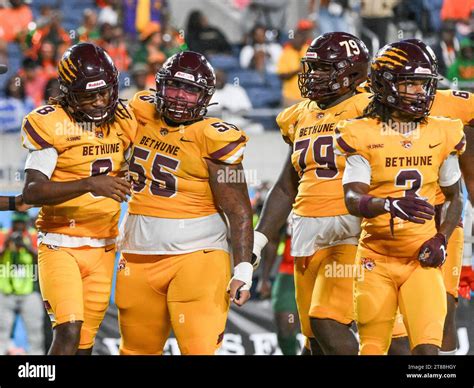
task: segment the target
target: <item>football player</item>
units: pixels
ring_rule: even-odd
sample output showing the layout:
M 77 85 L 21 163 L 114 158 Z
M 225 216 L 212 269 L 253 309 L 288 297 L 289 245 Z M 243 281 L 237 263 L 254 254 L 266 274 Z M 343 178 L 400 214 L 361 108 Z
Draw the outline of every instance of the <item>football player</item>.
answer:
M 437 72 L 427 54 L 415 44 L 403 41 L 384 46 L 371 63 L 371 87 L 374 93 L 374 99 L 365 110 L 363 118 L 339 123 L 336 133 L 337 150 L 348 157 L 343 179 L 346 205 L 351 214 L 364 217 L 357 255 L 357 264 L 363 267 L 364 275 L 355 282 L 356 317 L 360 338 L 360 354 L 387 354 L 397 310 L 399 306 L 408 332 L 412 354 L 436 355 L 441 346 L 446 309 L 445 289 L 440 267 L 445 262 L 447 241 L 458 224 L 462 210 L 462 201 L 458 155 L 464 151 L 465 143 L 462 121 L 428 116 L 436 92 Z M 449 203 L 445 218 L 437 229 L 433 218 L 436 192 L 439 185 Z
M 461 120 L 465 126 L 466 144 L 466 152 L 460 156 L 459 161 L 461 170 L 470 198 L 474 197 L 474 171 L 471 166 L 474 161 L 474 151 L 471 147 L 474 143 L 474 133 L 471 127 L 474 123 L 474 97 L 470 92 L 447 89 L 447 90 L 437 90 L 430 115 L 435 116 L 442 116 Z M 457 341 L 455 317 L 457 305 L 459 283 L 462 272 L 469 273 L 470 266 L 462 267 L 463 261 L 464 235 L 462 221 L 456 228 L 448 241 L 446 262 L 442 267 L 443 276 L 447 294 L 447 314 L 444 328 L 443 341 L 440 353 L 446 355 L 455 354 L 457 349 Z M 437 59 L 430 47 L 420 40 L 416 39 L 409 39 L 405 41 L 415 44 L 427 53 L 437 69 Z M 446 203 L 442 191 L 438 190 L 435 203 L 438 223 L 444 216 L 443 207 Z
M 121 235 L 122 256 L 117 279 L 116 302 L 119 309 L 119 320 L 122 339 L 120 347 L 121 354 L 162 354 L 164 345 L 172 328 L 182 354 L 214 354 L 222 342 L 230 300 L 240 307 L 249 299 L 253 268 L 251 263 L 253 238 L 251 205 L 241 163 L 248 138 L 243 131 L 231 124 L 215 118 L 204 117 L 210 100 L 215 90 L 215 75 L 212 67 L 203 55 L 188 50 L 170 57 L 156 75 L 156 92 L 144 91 L 136 94 L 130 104 L 139 124 L 129 169 L 133 182 L 133 193 Z M 235 276 L 230 280 L 231 271 L 227 235 L 230 230 Z
M 115 238 L 118 233 L 118 222 L 120 214 L 120 203 L 127 200 L 126 196 L 130 194 L 130 183 L 118 176 L 123 166 L 136 130 L 136 122 L 132 114 L 118 100 L 118 72 L 109 56 L 102 48 L 90 43 L 80 43 L 69 48 L 63 55 L 58 67 L 61 94 L 49 104 L 36 109 L 26 116 L 22 125 L 22 144 L 30 151 L 25 166 L 26 178 L 23 196 L 26 203 L 42 206 L 36 225 L 39 231 L 39 278 L 43 300 L 51 318 L 54 331 L 53 340 L 49 353 L 53 355 L 72 354 L 91 354 L 95 336 L 109 303 L 115 255 Z
M 275 244 L 279 237 L 278 232 L 286 220 L 292 207 L 294 212 L 291 248 L 291 255 L 295 257 L 295 280 L 297 305 L 303 334 L 309 338 L 313 354 L 353 354 L 357 354 L 358 344 L 350 328 L 353 318 L 353 276 L 347 272 L 348 276 L 340 276 L 332 270 L 338 268 L 353 269 L 360 230 L 360 219 L 349 214 L 345 206 L 341 181 L 345 163 L 344 158 L 334 155 L 333 137 L 336 124 L 341 120 L 360 116 L 370 100 L 370 93 L 356 93 L 356 89 L 367 77 L 369 58 L 368 50 L 361 40 L 349 33 L 335 32 L 321 35 L 312 42 L 303 60 L 303 71 L 299 77 L 299 85 L 304 101 L 286 109 L 278 115 L 277 120 L 284 139 L 289 145 L 289 154 L 280 176 L 267 197 L 255 234 L 254 254 L 259 257 L 262 249 L 269 240 Z

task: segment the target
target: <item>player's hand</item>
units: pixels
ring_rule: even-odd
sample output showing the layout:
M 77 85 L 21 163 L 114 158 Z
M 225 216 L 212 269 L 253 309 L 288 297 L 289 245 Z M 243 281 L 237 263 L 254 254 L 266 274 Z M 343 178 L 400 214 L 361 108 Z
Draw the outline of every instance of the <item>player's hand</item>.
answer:
M 256 292 L 259 294 L 259 298 L 262 300 L 269 299 L 271 296 L 272 286 L 271 282 L 267 279 L 260 278 L 256 288 Z
M 446 251 L 446 244 L 447 246 L 446 237 L 441 233 L 437 233 L 435 236 L 425 242 L 421 247 L 419 253 L 418 259 L 422 267 L 432 267 L 434 268 L 439 267 L 445 263 L 447 254 Z
M 127 195 L 131 195 L 131 184 L 123 178 L 111 176 L 105 174 L 101 174 L 87 178 L 89 187 L 89 191 L 96 196 L 102 196 L 114 199 L 118 202 L 127 202 Z
M 15 197 L 15 205 L 16 211 L 22 212 L 26 212 L 29 209 L 33 207 L 33 205 L 29 205 L 24 203 L 23 198 L 24 197 L 20 194 Z
M 472 266 L 462 266 L 460 280 L 458 290 L 459 295 L 464 298 L 470 300 L 471 298 L 471 291 L 474 291 L 474 272 Z
M 252 260 L 251 262 L 253 266 L 253 267 L 255 271 L 258 267 L 261 260 L 261 252 L 268 242 L 268 238 L 262 233 L 257 231 L 254 231 L 254 243 L 253 247 Z
M 230 300 L 234 302 L 237 306 L 241 306 L 247 302 L 250 298 L 250 290 L 252 283 L 253 267 L 250 262 L 242 262 L 235 266 L 234 270 L 234 274 L 228 285 L 227 290 L 230 295 Z
M 420 224 L 424 224 L 427 220 L 431 220 L 435 214 L 434 206 L 422 199 L 412 196 L 407 196 L 400 198 L 395 198 L 389 197 L 385 199 L 384 209 L 391 214 L 392 218 L 395 217 L 415 223 Z
M 250 291 L 248 290 L 244 290 L 243 287 L 244 287 L 246 283 L 240 280 L 234 279 L 232 279 L 229 285 L 229 288 L 230 300 L 234 302 L 237 306 L 241 306 L 247 302 L 250 298 Z

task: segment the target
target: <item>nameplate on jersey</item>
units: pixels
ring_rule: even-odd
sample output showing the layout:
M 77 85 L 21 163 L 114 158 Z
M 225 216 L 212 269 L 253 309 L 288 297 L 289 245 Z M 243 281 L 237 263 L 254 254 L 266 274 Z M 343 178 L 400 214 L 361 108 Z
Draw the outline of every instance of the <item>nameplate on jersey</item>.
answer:
M 172 145 L 165 142 L 150 138 L 151 137 L 143 136 L 140 141 L 139 144 L 150 148 L 159 151 L 167 153 L 172 155 L 177 156 L 178 152 L 179 152 L 180 148 L 179 146 Z
M 427 156 L 411 156 L 407 157 L 403 156 L 399 157 L 385 157 L 385 167 L 408 167 L 425 166 L 429 166 L 433 165 L 432 158 L 432 154 Z
M 326 123 L 324 124 L 316 125 L 314 126 L 306 127 L 299 129 L 299 137 L 301 137 L 317 133 L 334 132 L 335 128 L 335 123 Z
M 115 143 L 113 144 L 105 144 L 97 145 L 83 146 L 83 156 L 96 155 L 102 155 L 106 154 L 119 153 L 120 151 L 120 143 Z

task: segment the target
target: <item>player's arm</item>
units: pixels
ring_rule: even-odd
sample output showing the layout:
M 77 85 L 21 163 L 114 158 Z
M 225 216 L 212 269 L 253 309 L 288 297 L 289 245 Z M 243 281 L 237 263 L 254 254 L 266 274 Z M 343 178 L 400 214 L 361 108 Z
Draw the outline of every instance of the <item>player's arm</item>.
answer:
M 13 196 L 0 196 L 0 211 L 5 211 L 12 210 L 21 211 L 23 212 L 32 207 L 30 206 L 25 204 L 23 200 L 23 196 L 20 194 L 21 195 Z
M 345 204 L 350 214 L 360 217 L 372 218 L 387 212 L 384 207 L 385 202 L 385 198 L 378 198 L 373 196 L 369 196 L 368 194 L 370 186 L 368 184 L 360 182 L 351 182 L 343 185 L 345 197 Z
M 446 215 L 439 228 L 439 232 L 448 240 L 456 227 L 459 223 L 462 214 L 463 204 L 461 181 L 462 176 L 460 166 L 458 154 L 453 152 L 447 158 L 440 167 L 439 174 L 439 185 L 445 197 L 448 204 Z
M 40 171 L 32 169 L 26 169 L 25 185 L 23 191 L 23 197 L 26 203 L 38 205 L 54 205 L 62 203 L 88 193 L 98 196 L 102 196 L 111 198 L 119 202 L 127 201 L 127 195 L 131 195 L 130 188 L 130 184 L 124 179 L 103 174 L 89 177 L 67 182 L 60 182 L 50 181 L 48 177 Z
M 262 252 L 263 261 L 262 262 L 262 274 L 257 287 L 257 290 L 260 294 L 260 298 L 263 299 L 269 298 L 271 295 L 271 289 L 270 274 L 273 268 L 274 264 L 276 260 L 278 248 L 278 242 L 276 243 L 272 240 L 270 240 L 263 249 Z
M 25 170 L 26 174 L 23 192 L 23 198 L 25 203 L 39 205 L 56 205 L 80 196 L 89 192 L 97 196 L 103 196 L 111 198 L 119 202 L 126 201 L 126 196 L 130 194 L 130 184 L 124 179 L 103 174 L 93 176 L 72 181 L 64 182 L 51 181 L 50 179 L 56 167 L 58 155 L 54 148 L 47 148 L 29 152 L 25 165 Z
M 413 196 L 407 196 L 399 198 L 386 197 L 386 198 L 377 197 L 369 194 L 371 175 L 371 168 L 369 162 L 365 158 L 360 155 L 351 155 L 347 157 L 346 166 L 343 177 L 343 184 L 346 206 L 350 214 L 361 217 L 368 218 L 372 218 L 388 212 L 392 217 L 398 217 L 404 220 L 420 224 L 425 223 L 425 220 L 431 220 L 435 213 L 433 206 L 423 199 Z
M 474 203 L 474 126 L 465 126 L 464 131 L 466 138 L 466 149 L 464 153 L 459 157 L 459 161 L 462 174 L 471 203 Z
M 257 231 L 264 234 L 269 240 L 278 241 L 280 236 L 280 231 L 287 219 L 297 194 L 299 178 L 292 164 L 291 160 L 292 148 L 290 148 L 286 161 L 276 183 L 274 185 L 269 192 L 263 206 L 261 215 L 258 223 L 256 227 Z
M 439 267 L 446 261 L 446 250 L 447 243 L 452 233 L 458 224 L 461 217 L 463 207 L 463 203 L 461 185 L 461 172 L 457 155 L 450 155 L 440 168 L 439 184 L 448 204 L 446 215 L 440 226 L 438 231 L 435 236 L 423 243 L 420 249 L 418 258 L 422 267 Z
M 471 204 L 474 203 L 474 170 L 473 166 L 474 160 L 474 126 L 468 125 L 464 126 L 464 131 L 467 142 L 465 152 L 460 156 L 459 161 L 462 174 L 466 187 L 468 193 L 468 197 Z M 467 299 L 471 299 L 471 290 L 474 291 L 474 274 L 470 260 L 463 260 L 463 263 L 459 287 L 459 294 Z M 472 123 L 474 125 L 474 119 Z
M 254 247 L 253 251 L 257 261 L 254 265 L 257 266 L 260 259 L 260 255 L 262 250 L 269 241 L 273 246 L 278 246 L 280 236 L 279 232 L 285 223 L 290 213 L 297 194 L 299 178 L 291 162 L 292 147 L 290 146 L 289 154 L 277 181 L 271 189 L 264 203 L 260 218 L 256 228 Z
M 253 216 L 245 178 L 237 180 L 238 182 L 228 182 L 219 178 L 223 176 L 233 176 L 244 177 L 242 163 L 231 165 L 214 160 L 206 159 L 208 165 L 210 186 L 217 206 L 221 208 L 229 220 L 234 264 L 234 276 L 229 286 L 231 299 L 239 306 L 243 305 L 250 297 L 249 287 L 250 289 L 253 270 L 251 263 L 253 240 L 253 235 L 252 220 Z
M 458 224 L 461 218 L 463 207 L 463 202 L 462 193 L 461 182 L 460 178 L 457 182 L 450 186 L 446 187 L 441 186 L 441 189 L 446 199 L 449 204 L 446 212 L 446 216 L 439 228 L 439 233 L 442 233 L 448 241 L 452 233 Z

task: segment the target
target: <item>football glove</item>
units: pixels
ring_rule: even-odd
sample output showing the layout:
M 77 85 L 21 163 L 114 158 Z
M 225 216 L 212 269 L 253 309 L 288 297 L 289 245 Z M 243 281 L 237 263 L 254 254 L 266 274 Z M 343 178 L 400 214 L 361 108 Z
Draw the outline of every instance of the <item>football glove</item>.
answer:
M 407 197 L 395 198 L 389 197 L 385 199 L 384 208 L 390 215 L 390 229 L 393 237 L 394 231 L 394 219 L 395 217 L 415 223 L 420 224 L 424 224 L 426 220 L 431 220 L 435 214 L 434 206 L 423 199 L 412 196 L 405 196 Z
M 445 263 L 447 254 L 446 251 L 446 244 L 447 246 L 446 237 L 441 233 L 437 233 L 435 236 L 425 242 L 421 247 L 419 253 L 418 259 L 420 262 L 422 267 L 432 267 L 434 268 L 439 267 Z

